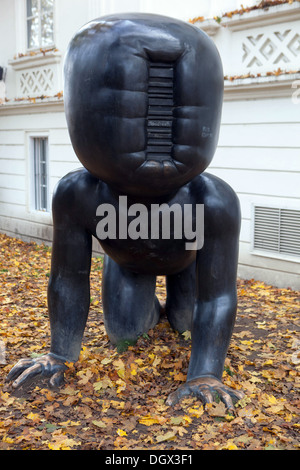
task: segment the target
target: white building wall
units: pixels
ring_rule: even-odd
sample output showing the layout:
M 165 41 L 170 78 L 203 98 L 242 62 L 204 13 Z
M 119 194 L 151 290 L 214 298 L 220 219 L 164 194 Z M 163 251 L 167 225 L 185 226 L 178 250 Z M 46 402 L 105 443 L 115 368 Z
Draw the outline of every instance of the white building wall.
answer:
M 56 184 L 62 176 L 72 170 L 81 166 L 74 153 L 69 138 L 63 107 L 58 111 L 29 114 L 0 116 L 0 162 L 1 166 L 0 183 L 0 206 L 1 230 L 10 235 L 19 235 L 24 239 L 50 242 L 52 238 L 52 221 L 51 212 L 40 212 L 33 209 L 32 187 L 33 183 L 30 155 L 30 137 L 48 136 L 49 145 L 49 173 L 50 199 Z
M 300 288 L 300 256 L 260 251 L 253 249 L 253 233 L 254 229 L 253 206 L 283 208 L 300 211 L 300 99 L 298 105 L 293 99 L 294 87 L 299 79 L 300 63 L 300 4 L 278 6 L 265 11 L 257 10 L 245 15 L 235 15 L 222 21 L 227 27 L 219 28 L 215 34 L 214 38 L 224 63 L 225 89 L 222 123 L 218 149 L 209 170 L 229 183 L 236 191 L 240 199 L 242 212 L 242 223 L 240 241 L 240 252 L 239 275 L 244 278 L 256 278 L 283 287 Z
M 243 220 L 241 230 L 239 275 L 245 278 L 256 278 L 280 286 L 300 289 L 300 257 L 256 252 L 252 248 L 253 228 L 253 204 L 300 209 L 300 105 L 292 102 L 292 84 L 300 78 L 300 73 L 266 75 L 281 67 L 283 72 L 299 71 L 300 45 L 300 17 L 298 4 L 280 6 L 276 16 L 256 11 L 246 15 L 236 15 L 231 18 L 222 19 L 222 23 L 228 23 L 226 29 L 213 19 L 196 24 L 211 34 L 220 52 L 224 64 L 225 90 L 222 123 L 218 150 L 212 163 L 208 170 L 227 181 L 236 191 L 241 202 Z M 125 11 L 141 11 L 164 14 L 187 20 L 194 17 L 219 15 L 231 9 L 239 8 L 240 2 L 235 0 L 223 1 L 190 0 L 184 3 L 179 1 L 135 0 L 56 0 L 56 27 L 55 44 L 57 51 L 32 57 L 27 55 L 22 28 L 22 0 L 0 0 L 0 66 L 7 66 L 6 87 L 7 102 L 0 107 L 0 231 L 29 240 L 52 242 L 52 213 L 34 211 L 32 207 L 32 178 L 29 146 L 30 136 L 48 135 L 49 148 L 50 198 L 57 181 L 69 171 L 80 166 L 70 143 L 63 107 L 62 88 L 62 68 L 65 51 L 72 36 L 87 21 L 104 14 Z M 245 46 L 249 44 L 249 37 L 256 38 L 260 34 L 266 34 L 265 41 L 271 41 L 275 32 L 290 35 L 290 40 L 285 42 L 285 47 L 292 43 L 292 51 L 285 49 L 290 62 L 271 63 L 272 48 L 266 46 L 266 58 L 260 67 L 256 62 L 249 68 L 243 59 L 245 55 Z M 23 71 L 37 70 L 38 65 L 46 70 L 54 70 L 55 81 L 51 83 L 51 96 L 40 100 L 40 91 L 33 93 L 29 101 L 20 96 L 19 75 Z M 286 16 L 285 8 L 293 8 L 292 15 Z M 14 59 L 20 52 L 26 55 Z M 244 6 L 256 3 L 250 0 Z M 253 77 L 244 78 L 249 72 Z
M 218 149 L 209 170 L 229 183 L 236 191 L 240 200 L 242 212 L 242 224 L 240 240 L 240 256 L 239 275 L 244 278 L 253 278 L 262 279 L 275 285 L 299 287 L 300 258 L 269 253 L 261 254 L 254 254 L 252 247 L 253 221 L 253 205 L 270 206 L 300 210 L 300 107 L 293 104 L 290 97 L 269 100 L 248 100 L 224 102 L 222 125 Z

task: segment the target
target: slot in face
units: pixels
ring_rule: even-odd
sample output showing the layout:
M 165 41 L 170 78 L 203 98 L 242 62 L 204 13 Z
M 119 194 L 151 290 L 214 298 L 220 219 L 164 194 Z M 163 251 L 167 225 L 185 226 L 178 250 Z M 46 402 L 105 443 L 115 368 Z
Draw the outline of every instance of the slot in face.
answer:
M 172 129 L 174 101 L 174 64 L 159 63 L 153 62 L 150 65 L 149 75 L 148 96 L 149 104 L 148 108 L 147 131 L 147 147 L 146 152 L 148 160 L 155 160 L 162 161 L 171 159 L 172 139 Z

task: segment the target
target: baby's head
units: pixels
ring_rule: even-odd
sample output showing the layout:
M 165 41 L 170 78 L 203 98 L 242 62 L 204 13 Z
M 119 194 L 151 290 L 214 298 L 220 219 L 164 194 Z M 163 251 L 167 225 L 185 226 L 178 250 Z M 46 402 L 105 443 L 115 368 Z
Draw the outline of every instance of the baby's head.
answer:
M 218 141 L 223 95 L 223 72 L 220 57 L 212 40 L 203 32 L 194 26 L 168 17 L 146 14 L 120 14 L 100 18 L 84 26 L 74 37 L 70 43 L 65 62 L 65 108 L 69 131 L 73 147 L 80 161 L 92 174 L 114 187 L 119 193 L 152 197 L 166 194 L 178 189 L 206 169 L 213 157 Z

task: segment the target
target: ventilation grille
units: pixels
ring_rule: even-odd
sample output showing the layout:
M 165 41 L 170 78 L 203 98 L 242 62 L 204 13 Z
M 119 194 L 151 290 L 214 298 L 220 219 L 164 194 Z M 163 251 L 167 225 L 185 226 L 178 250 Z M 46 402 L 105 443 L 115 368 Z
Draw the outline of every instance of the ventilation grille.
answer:
M 174 98 L 174 64 L 168 64 L 151 62 L 150 65 L 149 75 L 148 98 L 149 101 L 147 127 L 147 150 L 146 148 L 147 159 L 160 161 L 171 158 L 172 140 L 172 129 Z
M 275 253 L 292 255 L 300 257 L 300 210 L 295 210 L 257 206 L 254 209 L 254 249 Z

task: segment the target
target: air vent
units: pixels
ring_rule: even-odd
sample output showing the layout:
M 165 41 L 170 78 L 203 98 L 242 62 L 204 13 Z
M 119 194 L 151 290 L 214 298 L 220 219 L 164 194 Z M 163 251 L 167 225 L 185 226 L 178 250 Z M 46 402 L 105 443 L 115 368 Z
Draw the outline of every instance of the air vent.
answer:
M 172 129 L 174 98 L 174 65 L 155 62 L 150 63 L 149 75 L 148 96 L 149 103 L 148 108 L 147 133 L 147 147 L 146 152 L 148 160 L 157 160 L 162 161 L 171 158 L 172 140 Z
M 266 252 L 291 255 L 300 257 L 300 210 L 295 210 L 269 207 L 255 206 L 254 209 L 254 237 L 253 246 L 254 250 L 261 250 Z

